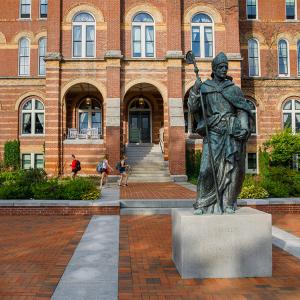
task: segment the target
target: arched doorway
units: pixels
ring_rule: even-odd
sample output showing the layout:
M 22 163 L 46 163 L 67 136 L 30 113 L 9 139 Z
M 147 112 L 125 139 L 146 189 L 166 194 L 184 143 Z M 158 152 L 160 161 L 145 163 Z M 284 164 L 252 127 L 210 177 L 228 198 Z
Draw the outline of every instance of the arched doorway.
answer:
M 129 104 L 129 110 L 128 108 L 129 114 L 128 118 L 129 132 L 129 143 L 152 143 L 152 134 L 151 136 L 152 128 L 151 120 L 152 120 L 151 106 L 148 100 L 142 97 L 135 97 Z

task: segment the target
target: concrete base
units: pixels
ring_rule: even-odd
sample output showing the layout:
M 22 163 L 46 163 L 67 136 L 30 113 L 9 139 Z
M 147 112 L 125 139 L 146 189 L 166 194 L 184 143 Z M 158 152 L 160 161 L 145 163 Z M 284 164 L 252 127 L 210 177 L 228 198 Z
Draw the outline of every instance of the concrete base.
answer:
M 175 182 L 187 182 L 188 178 L 187 175 L 170 175 L 171 179 Z
M 197 216 L 193 215 L 193 209 L 184 209 L 178 208 L 172 210 L 172 218 L 173 260 L 182 278 L 231 278 L 254 277 L 268 277 L 272 276 L 272 220 L 271 215 L 251 208 L 240 208 L 235 214 L 229 215 L 209 215 Z

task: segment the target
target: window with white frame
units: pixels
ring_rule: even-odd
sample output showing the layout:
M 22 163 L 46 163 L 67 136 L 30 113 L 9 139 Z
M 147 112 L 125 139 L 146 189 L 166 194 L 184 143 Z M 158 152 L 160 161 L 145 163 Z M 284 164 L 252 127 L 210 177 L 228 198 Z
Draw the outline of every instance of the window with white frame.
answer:
M 257 153 L 246 153 L 245 169 L 246 173 L 251 174 L 257 174 Z
M 40 0 L 40 18 L 47 18 L 48 14 L 48 0 Z
M 248 99 L 246 99 L 246 100 L 249 105 L 251 109 L 251 111 L 254 117 L 254 121 L 253 126 L 251 132 L 251 134 L 256 135 L 257 133 L 257 110 L 256 106 L 254 102 Z
M 281 39 L 278 43 L 278 61 L 279 75 L 282 76 L 288 76 L 289 74 L 289 55 L 288 44 L 286 40 Z
M 259 52 L 259 46 L 258 41 L 254 39 L 250 39 L 249 41 L 248 39 L 248 56 L 249 72 L 249 76 L 258 76 L 260 75 L 260 71 Z
M 247 18 L 248 19 L 257 19 L 257 0 L 246 0 Z
M 42 102 L 34 98 L 32 98 L 28 100 L 22 105 L 21 114 L 21 121 L 22 127 L 21 129 L 22 135 L 39 135 L 44 134 L 44 106 Z
M 21 161 L 22 159 L 22 168 L 25 169 L 44 169 L 44 154 L 38 153 L 23 153 L 22 156 Z
M 39 68 L 39 75 L 44 76 L 46 72 L 45 67 L 45 59 L 47 43 L 47 39 L 44 37 L 39 40 L 39 47 L 38 51 L 39 55 L 39 60 L 38 64 Z
M 202 13 L 197 13 L 199 14 L 194 15 L 191 21 L 192 31 L 192 38 L 191 36 L 192 44 L 192 51 L 196 57 L 207 58 L 213 57 L 214 53 L 214 41 L 213 26 L 213 22 L 211 18 L 206 14 Z
M 30 41 L 26 38 L 21 38 L 19 42 L 19 75 L 22 76 L 29 76 L 30 74 Z
M 291 99 L 286 102 L 283 107 L 283 124 L 284 128 L 289 128 L 291 129 L 293 133 L 299 133 L 300 131 L 300 100 L 295 99 Z
M 78 126 L 79 132 L 81 132 L 86 129 L 95 128 L 99 129 L 98 130 L 98 134 L 102 135 L 102 108 L 98 100 L 92 99 L 88 97 L 87 98 L 83 100 L 80 104 L 78 108 L 78 118 L 79 122 Z
M 95 21 L 94 17 L 90 14 L 85 12 L 83 12 L 76 15 L 73 19 L 73 57 L 83 58 L 86 57 L 95 57 Z
M 133 18 L 132 25 L 132 56 L 135 57 L 145 58 L 146 57 L 155 57 L 155 38 L 154 21 L 152 17 L 148 13 L 139 13 Z
M 292 20 L 296 19 L 296 5 L 295 1 L 297 0 L 286 0 L 286 18 L 287 20 L 291 20 L 292 18 Z
M 27 19 L 31 17 L 31 0 L 20 0 L 20 18 L 22 18 Z
M 298 40 L 297 45 L 297 59 L 298 65 L 297 64 L 298 73 L 297 71 L 299 77 L 300 75 L 300 40 Z

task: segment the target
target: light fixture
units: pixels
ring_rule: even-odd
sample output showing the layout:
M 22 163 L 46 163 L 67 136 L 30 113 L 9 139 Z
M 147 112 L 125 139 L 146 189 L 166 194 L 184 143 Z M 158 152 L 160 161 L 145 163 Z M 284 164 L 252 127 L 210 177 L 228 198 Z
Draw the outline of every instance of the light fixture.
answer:
M 138 100 L 139 106 L 143 107 L 144 105 L 144 99 L 142 93 L 142 85 L 140 85 L 140 97 L 139 95 Z
M 92 104 L 91 103 L 92 100 L 89 95 L 89 83 L 87 86 L 87 92 L 86 103 L 88 106 Z

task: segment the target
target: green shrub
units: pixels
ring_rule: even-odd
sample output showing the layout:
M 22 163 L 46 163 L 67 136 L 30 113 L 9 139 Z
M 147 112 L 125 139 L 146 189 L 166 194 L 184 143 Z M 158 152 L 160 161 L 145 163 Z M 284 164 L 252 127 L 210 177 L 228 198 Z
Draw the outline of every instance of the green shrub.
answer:
M 4 165 L 7 167 L 9 167 L 15 170 L 20 168 L 20 145 L 19 141 L 15 140 L 11 141 L 7 141 L 4 146 Z
M 92 191 L 82 195 L 81 199 L 84 200 L 98 200 L 100 198 L 100 194 L 99 190 L 95 190 L 93 191 Z
M 77 178 L 74 180 L 67 180 L 62 182 L 62 199 L 75 200 L 80 200 L 84 198 L 86 194 L 96 191 L 97 191 L 97 188 L 95 184 L 91 180 L 84 178 Z
M 262 187 L 253 185 L 248 185 L 250 186 L 244 186 L 238 198 L 241 199 L 260 199 L 267 198 L 269 195 L 267 191 Z
M 264 189 L 266 189 L 271 197 L 289 197 L 290 194 L 289 187 L 288 187 L 283 183 L 279 181 L 275 181 L 269 178 L 264 178 L 266 179 L 262 180 L 261 185 Z
M 60 185 L 57 179 L 53 179 L 46 181 L 37 183 L 32 186 L 33 196 L 34 199 L 51 199 L 55 200 L 63 198 L 62 197 L 62 185 Z
M 186 169 L 187 175 L 190 181 L 196 182 L 199 175 L 201 160 L 201 158 L 202 154 L 200 150 L 196 150 L 196 151 L 188 149 L 186 149 Z
M 25 186 L 11 182 L 6 183 L 0 186 L 0 199 L 28 199 L 32 198 L 33 195 L 32 194 L 31 187 L 29 186 Z

